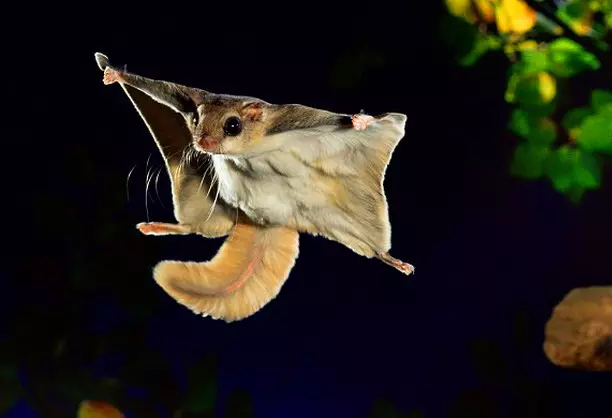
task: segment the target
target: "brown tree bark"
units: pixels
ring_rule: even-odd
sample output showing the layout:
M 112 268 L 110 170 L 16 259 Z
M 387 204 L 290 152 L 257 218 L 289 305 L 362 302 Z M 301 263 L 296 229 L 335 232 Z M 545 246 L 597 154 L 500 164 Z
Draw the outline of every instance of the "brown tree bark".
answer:
M 545 341 L 543 346 L 545 354 L 552 363 L 558 366 L 593 371 L 612 371 L 612 286 L 608 287 L 598 287 L 576 288 L 569 292 L 565 297 L 554 309 L 545 329 Z

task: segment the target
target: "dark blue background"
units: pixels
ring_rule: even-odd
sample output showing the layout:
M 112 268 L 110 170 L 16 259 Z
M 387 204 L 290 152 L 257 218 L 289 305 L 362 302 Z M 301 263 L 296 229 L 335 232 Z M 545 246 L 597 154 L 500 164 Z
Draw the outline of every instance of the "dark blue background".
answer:
M 403 411 L 420 408 L 426 417 L 464 416 L 452 406 L 470 400 L 470 391 L 479 390 L 495 401 L 498 412 L 478 414 L 483 394 L 465 416 L 587 417 L 605 409 L 612 384 L 611 376 L 559 370 L 542 355 L 543 329 L 552 307 L 573 287 L 612 282 L 610 176 L 607 170 L 601 190 L 587 195 L 581 207 L 572 206 L 547 183 L 511 180 L 508 168 L 515 140 L 506 129 L 509 107 L 503 100 L 507 62 L 502 55 L 487 56 L 475 69 L 458 69 L 440 41 L 438 23 L 444 9 L 435 2 L 338 6 L 290 3 L 263 11 L 258 4 L 183 5 L 167 3 L 141 10 L 122 3 L 96 3 L 89 9 L 39 9 L 24 22 L 22 35 L 10 37 L 8 75 L 4 77 L 8 131 L 4 138 L 6 254 L 13 267 L 0 281 L 5 335 L 11 339 L 26 326 L 14 321 L 18 312 L 49 332 L 70 329 L 73 320 L 94 334 L 126 322 L 124 311 L 144 298 L 152 302 L 151 317 L 132 319 L 147 335 L 135 351 L 159 348 L 172 360 L 178 379 L 184 379 L 184 366 L 208 351 L 218 354 L 220 400 L 236 388 L 250 391 L 256 417 L 365 417 L 375 399 L 386 398 Z M 256 96 L 271 102 L 303 104 L 345 113 L 398 111 L 408 115 L 406 134 L 393 156 L 385 181 L 393 232 L 393 253 L 416 266 L 416 276 L 406 277 L 379 262 L 362 258 L 336 243 L 303 234 L 298 261 L 279 297 L 250 319 L 232 325 L 200 318 L 170 299 L 152 280 L 150 269 L 160 259 L 207 260 L 222 242 L 194 237 L 144 237 L 133 226 L 140 221 L 173 221 L 167 176 L 161 172 L 157 196 L 153 186 L 145 209 L 146 169 L 161 167 L 162 161 L 146 128 L 118 86 L 104 86 L 92 53 L 99 51 L 136 73 L 220 92 Z M 383 56 L 383 66 L 365 71 L 364 77 L 349 90 L 338 89 L 329 81 L 342 56 L 355 57 L 361 50 Z M 84 282 L 94 273 L 104 277 L 84 296 L 70 292 L 77 265 Z M 577 104 L 588 99 L 588 90 L 579 83 L 572 92 Z M 104 371 L 114 368 L 110 358 L 98 365 Z M 130 199 L 126 195 L 126 176 L 136 164 L 128 185 Z M 44 348 L 23 345 L 26 352 Z M 349 74 L 358 64 L 340 69 Z

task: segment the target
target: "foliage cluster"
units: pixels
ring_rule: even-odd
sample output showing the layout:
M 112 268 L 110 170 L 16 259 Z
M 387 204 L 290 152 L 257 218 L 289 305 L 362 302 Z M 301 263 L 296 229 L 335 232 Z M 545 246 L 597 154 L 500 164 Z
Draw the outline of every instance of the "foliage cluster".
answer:
M 551 4 L 544 1 L 503 0 L 445 0 L 449 13 L 442 29 L 457 55 L 459 65 L 466 67 L 474 66 L 482 56 L 491 51 L 503 52 L 509 60 L 509 66 L 505 99 L 512 107 L 508 128 L 518 139 L 509 171 L 516 177 L 533 180 L 547 177 L 555 188 L 574 202 L 579 202 L 586 191 L 599 188 L 602 181 L 602 169 L 606 159 L 612 152 L 612 91 L 604 89 L 604 84 L 610 85 L 609 37 L 612 32 L 612 0 L 573 0 Z M 572 91 L 582 88 L 585 82 L 603 84 L 590 86 L 589 102 L 576 106 Z M 602 72 L 602 81 L 584 74 Z

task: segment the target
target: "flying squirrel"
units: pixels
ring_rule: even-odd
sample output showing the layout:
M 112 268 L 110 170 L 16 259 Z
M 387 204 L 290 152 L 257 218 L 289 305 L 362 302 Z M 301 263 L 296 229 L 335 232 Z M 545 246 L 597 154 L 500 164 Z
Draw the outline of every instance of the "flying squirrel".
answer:
M 406 115 L 399 113 L 387 113 L 374 117 L 363 113 L 346 115 L 296 104 L 272 104 L 257 98 L 215 93 L 166 81 L 151 79 L 111 66 L 107 56 L 96 52 L 95 57 L 106 85 L 118 83 L 127 95 L 147 126 L 164 160 L 170 178 L 174 213 L 177 223 L 139 223 L 136 228 L 145 235 L 176 235 L 197 234 L 210 238 L 229 236 L 213 258 L 206 262 L 161 261 L 153 269 L 154 280 L 175 300 L 198 314 L 230 322 L 250 317 L 278 295 L 298 256 L 299 232 L 320 235 L 340 243 L 362 256 L 376 258 L 408 275 L 414 272 L 414 266 L 390 256 L 391 228 L 383 184 L 385 172 L 394 150 L 405 133 Z

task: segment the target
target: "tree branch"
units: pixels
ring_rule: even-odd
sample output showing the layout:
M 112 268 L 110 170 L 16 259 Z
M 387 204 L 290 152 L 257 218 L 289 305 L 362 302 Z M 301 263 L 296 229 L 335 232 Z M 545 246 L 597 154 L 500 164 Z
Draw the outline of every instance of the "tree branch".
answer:
M 525 0 L 525 3 L 531 8 L 547 18 L 563 29 L 563 37 L 568 38 L 582 46 L 585 49 L 597 56 L 600 61 L 602 60 L 603 56 L 601 49 L 597 47 L 592 38 L 581 36 L 577 34 L 563 21 L 553 12 L 546 7 L 546 5 L 534 0 Z

